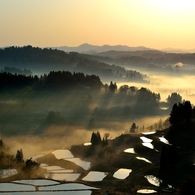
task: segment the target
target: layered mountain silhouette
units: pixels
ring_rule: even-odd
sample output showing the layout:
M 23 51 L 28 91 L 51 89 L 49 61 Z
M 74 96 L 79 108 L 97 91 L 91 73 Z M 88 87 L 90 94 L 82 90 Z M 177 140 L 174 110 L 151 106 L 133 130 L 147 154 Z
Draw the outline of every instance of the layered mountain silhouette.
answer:
M 99 46 L 95 45 L 91 45 L 87 43 L 84 43 L 77 47 L 59 46 L 61 47 L 52 47 L 55 49 L 61 50 L 67 52 L 72 52 L 85 53 L 89 54 L 98 53 L 104 52 L 112 50 L 119 51 L 143 51 L 152 50 L 149 48 L 141 46 L 135 47 L 131 47 L 124 45 L 113 45 L 115 46 L 107 45 Z
M 131 52 L 142 51 L 147 51 L 151 50 L 153 51 L 157 51 L 157 49 L 151 48 L 150 48 L 143 46 L 132 47 L 125 45 L 110 45 L 106 44 L 101 46 L 88 44 L 87 42 L 76 47 L 63 46 L 55 47 L 51 47 L 54 49 L 63 50 L 61 51 L 70 52 L 75 52 L 89 54 L 93 54 L 105 52 L 110 51 L 122 51 Z M 191 49 L 185 49 L 179 48 L 179 49 L 167 47 L 161 50 L 158 51 L 160 51 L 168 53 L 193 53 L 195 52 L 195 48 Z

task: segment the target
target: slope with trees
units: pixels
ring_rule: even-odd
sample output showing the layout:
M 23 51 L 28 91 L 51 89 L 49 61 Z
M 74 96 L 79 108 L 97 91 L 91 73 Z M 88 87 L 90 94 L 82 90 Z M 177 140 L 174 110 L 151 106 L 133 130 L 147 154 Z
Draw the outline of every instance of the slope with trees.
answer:
M 111 64 L 113 63 L 119 65 L 130 68 L 134 68 L 148 70 L 152 72 L 155 71 L 159 71 L 171 73 L 184 73 L 191 74 L 195 72 L 194 63 L 195 65 L 195 53 L 170 53 L 156 50 L 148 49 L 148 50 L 126 51 L 116 51 L 118 50 L 112 51 L 107 51 L 94 54 L 88 55 L 91 59 L 93 59 Z
M 136 71 L 131 71 L 119 66 L 107 64 L 94 59 L 91 59 L 85 55 L 74 52 L 66 53 L 62 51 L 58 50 L 43 48 L 45 49 L 37 48 L 33 47 L 29 45 L 30 46 L 18 47 L 9 47 L 4 49 L 0 49 L 0 65 L 3 69 L 3 67 L 8 67 L 24 69 L 30 69 L 36 72 L 48 72 L 54 70 L 62 70 L 74 72 L 82 72 L 86 74 L 95 74 L 101 77 L 102 79 L 109 80 L 114 78 L 121 81 L 128 80 L 133 80 L 136 82 L 148 82 L 146 76 Z
M 107 127 L 116 129 L 120 129 L 121 127 L 112 125 L 114 121 L 123 122 L 131 121 L 137 118 L 152 116 L 161 116 L 167 114 L 169 110 L 164 111 L 160 109 L 161 101 L 160 94 L 151 91 L 145 87 L 138 88 L 134 86 L 123 85 L 118 88 L 117 83 L 112 81 L 108 84 L 103 84 L 98 76 L 94 75 L 86 75 L 82 73 L 72 73 L 68 71 L 51 71 L 48 75 L 46 74 L 39 77 L 37 76 L 29 76 L 6 73 L 0 73 L 0 89 L 2 102 L 1 107 L 2 111 L 5 110 L 5 112 L 0 113 L 0 121 L 3 124 L 9 123 L 5 121 L 15 121 L 22 121 L 25 117 L 25 122 L 30 121 L 29 117 L 33 116 L 37 116 L 41 117 L 44 124 L 40 125 L 40 128 L 45 128 L 49 125 L 81 125 L 85 128 L 89 129 Z M 172 93 L 167 101 L 170 102 L 169 107 L 175 101 L 179 101 L 181 98 L 180 94 Z M 6 131 L 5 128 L 0 131 L 7 134 L 14 133 L 13 130 Z M 33 132 L 39 133 L 44 132 L 38 128 Z M 10 100 L 16 102 L 13 104 L 4 104 Z M 12 109 L 12 113 L 8 112 L 8 108 Z M 25 126 L 24 130 L 22 132 L 30 127 Z M 36 126 L 36 123 L 31 124 Z M 24 124 L 21 122 L 20 126 Z M 176 100 L 174 94 L 176 94 Z
M 162 149 L 160 161 L 160 165 L 159 176 L 163 180 L 162 187 L 165 183 L 169 183 L 176 186 L 182 186 L 182 182 L 188 181 L 188 179 L 195 180 L 194 173 L 195 175 L 194 160 L 195 138 L 195 107 L 193 107 L 189 101 L 183 101 L 173 105 L 172 110 L 169 117 L 170 125 L 167 132 L 165 136 L 168 141 L 169 141 L 170 145 L 164 145 Z M 195 188 L 191 186 L 191 191 Z
M 22 149 L 17 150 L 15 155 L 13 154 L 12 153 L 9 147 L 4 143 L 2 139 L 0 141 L 0 168 L 1 170 L 6 169 L 4 170 L 11 169 L 15 169 L 16 171 L 16 175 L 14 175 L 10 178 L 13 180 L 14 179 L 18 179 L 37 178 L 43 178 L 46 171 L 40 168 L 40 164 L 36 161 L 31 158 L 25 160 L 24 157 Z M 0 176 L 0 182 L 10 181 L 9 180 L 11 179 L 6 177 L 1 177 L 1 173 Z

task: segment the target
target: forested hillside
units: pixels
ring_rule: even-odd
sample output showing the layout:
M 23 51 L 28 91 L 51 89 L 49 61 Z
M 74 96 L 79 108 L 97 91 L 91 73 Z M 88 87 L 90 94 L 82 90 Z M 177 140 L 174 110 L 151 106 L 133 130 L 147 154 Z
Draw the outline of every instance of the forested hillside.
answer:
M 185 73 L 190 73 L 195 72 L 195 54 L 193 53 L 169 53 L 156 50 L 147 50 L 145 51 L 109 51 L 88 55 L 87 56 L 92 59 L 107 63 L 114 63 L 117 65 L 124 66 L 129 68 L 133 68 L 142 69 L 150 71 L 162 71 L 172 73 L 182 72 Z
M 166 102 L 161 102 L 161 95 L 148 89 L 143 87 L 139 88 L 134 86 L 123 85 L 119 87 L 116 82 L 111 82 L 108 84 L 103 84 L 98 76 L 94 75 L 86 75 L 83 73 L 72 73 L 68 71 L 51 71 L 50 73 L 39 76 L 29 76 L 13 74 L 4 72 L 0 74 L 0 104 L 1 108 L 0 119 L 0 123 L 2 126 L 1 133 L 11 135 L 25 133 L 41 134 L 51 125 L 64 126 L 79 126 L 85 129 L 90 129 L 107 128 L 117 130 L 121 130 L 126 128 L 130 129 L 130 124 L 135 120 L 145 117 L 153 117 L 158 116 L 158 120 L 168 114 L 174 103 L 182 101 L 182 97 L 178 93 L 173 93 L 168 96 Z M 136 131 L 143 130 L 144 123 L 140 123 L 138 128 L 136 124 Z M 149 126 L 150 131 L 156 127 Z M 161 107 L 165 107 L 167 109 L 161 109 Z M 150 121 L 146 123 L 152 125 Z
M 113 79 L 123 81 L 148 82 L 146 76 L 134 70 L 127 70 L 122 67 L 114 65 L 109 65 L 103 62 L 99 62 L 98 60 L 88 58 L 87 56 L 74 52 L 66 53 L 62 51 L 51 49 L 44 48 L 44 49 L 32 47 L 33 46 L 26 46 L 22 47 L 9 47 L 4 49 L 0 49 L 0 68 L 8 67 L 12 67 L 24 69 L 30 69 L 35 72 L 44 73 L 54 70 L 61 70 L 75 72 L 82 72 L 86 74 L 96 74 L 102 79 L 109 81 Z

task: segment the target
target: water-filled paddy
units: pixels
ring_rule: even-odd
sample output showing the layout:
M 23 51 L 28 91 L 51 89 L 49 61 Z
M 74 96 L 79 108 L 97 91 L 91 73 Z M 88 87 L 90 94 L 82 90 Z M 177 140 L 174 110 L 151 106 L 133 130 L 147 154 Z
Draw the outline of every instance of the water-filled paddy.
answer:
M 18 192 L 23 191 L 35 191 L 35 187 L 31 185 L 20 184 L 8 183 L 0 183 L 0 192 L 9 192 L 9 191 L 13 192 L 20 191 Z
M 93 187 L 78 183 L 66 183 L 68 184 L 64 184 L 49 186 L 45 186 L 39 187 L 39 188 L 40 191 L 51 190 L 49 191 L 53 190 L 51 191 L 56 190 L 54 191 L 61 190 L 69 191 L 72 190 L 86 190 L 99 189 L 94 187 Z
M 71 158 L 69 159 L 65 159 L 72 162 L 73 162 L 79 166 L 86 170 L 89 170 L 91 166 L 91 162 L 84 161 L 79 158 Z
M 87 142 L 83 144 L 85 145 L 83 146 L 89 146 L 93 144 L 91 142 Z
M 147 135 L 151 135 L 157 133 L 155 132 L 142 132 L 142 134 Z
M 151 143 L 152 141 L 152 139 L 147 138 L 143 136 L 141 136 L 140 139 L 145 143 Z
M 93 170 L 102 170 L 97 168 L 93 168 L 94 162 L 92 158 L 85 157 L 85 161 L 81 158 L 75 158 L 71 151 L 63 149 L 53 151 L 51 156 L 47 155 L 44 162 L 44 157 L 36 160 L 42 162 L 40 166 L 46 170 L 45 179 L 35 180 L 16 180 L 10 183 L 13 190 L 5 190 L 4 193 L 10 192 L 9 195 L 12 195 L 12 191 L 16 195 L 21 191 L 20 195 L 26 193 L 35 195 L 41 193 L 42 195 L 46 193 L 45 190 L 47 190 L 47 195 L 52 194 L 50 195 L 57 194 L 55 195 L 63 194 L 84 195 L 91 194 L 96 188 L 88 186 L 86 188 L 81 186 L 81 184 L 77 185 L 71 185 L 68 186 L 63 183 L 70 182 L 76 182 L 76 184 L 81 181 L 87 183 L 94 182 L 94 186 L 98 185 L 95 182 L 107 182 L 107 179 L 112 179 L 117 182 L 122 182 L 119 180 L 124 180 L 128 178 L 134 177 L 134 173 L 131 171 L 134 169 L 133 164 L 137 162 L 139 165 L 138 161 L 134 161 L 135 159 L 145 161 L 145 166 L 149 167 L 146 163 L 153 164 L 148 158 L 146 153 L 139 154 L 139 147 L 143 145 L 147 147 L 149 144 L 151 149 L 155 149 L 152 143 L 153 139 L 153 135 L 150 136 L 150 134 L 154 134 L 156 132 L 152 132 L 141 135 L 133 135 L 126 138 L 135 138 L 140 141 L 135 143 L 135 150 L 132 142 L 127 142 L 131 144 L 124 145 L 120 148 L 116 148 L 115 151 L 119 156 L 121 155 L 124 159 L 128 157 L 130 161 L 132 158 L 132 169 L 125 169 L 122 165 L 114 169 L 110 169 L 109 176 L 108 173 L 97 171 L 90 171 Z M 157 187 L 160 185 L 158 179 L 151 175 L 143 174 L 148 181 L 148 185 L 152 184 Z M 147 185 L 142 188 L 136 192 L 142 194 L 156 193 L 156 191 L 149 190 Z M 158 138 L 155 134 L 154 141 L 156 145 L 156 141 L 166 143 L 164 144 L 169 144 L 167 140 L 163 137 Z M 84 144 L 84 146 L 81 146 L 84 151 L 91 148 Z M 5 182 L 5 188 L 9 188 Z M 108 176 L 104 181 L 104 179 L 108 174 Z M 146 151 L 153 152 L 153 151 L 146 150 Z M 66 162 L 68 161 L 73 162 L 73 163 Z M 18 188 L 14 185 L 20 186 Z M 122 153 L 123 150 L 126 154 Z M 148 135 L 147 137 L 142 135 Z M 115 172 L 112 170 L 116 170 Z M 141 143 L 140 138 L 142 141 Z M 1 185 L 0 188 L 1 191 Z
M 145 158 L 141 157 L 135 157 L 139 160 L 142 160 L 148 163 L 152 164 L 152 162 Z
M 129 148 L 125 150 L 124 151 L 124 152 L 134 154 L 136 154 L 134 148 Z
M 148 189 L 140 189 L 142 190 L 138 190 L 137 193 L 144 194 L 150 194 L 157 193 L 157 191 Z
M 62 191 L 46 192 L 13 192 L 5 193 L 6 192 L 2 193 L 5 195 L 41 195 L 39 194 L 44 195 L 91 195 L 92 192 L 89 190 L 84 190 L 80 191 Z
M 144 176 L 148 181 L 150 183 L 153 185 L 157 186 L 158 187 L 159 187 L 161 182 L 163 181 L 158 178 L 152 175 L 147 175 L 145 176 Z
M 86 176 L 81 180 L 86 181 L 102 181 L 107 175 L 107 173 L 103 172 L 96 171 L 92 171 L 88 173 L 87 176 Z
M 122 168 L 118 170 L 114 173 L 113 177 L 117 178 L 118 179 L 124 179 L 129 176 L 129 174 L 133 171 L 130 169 L 126 169 Z
M 60 170 L 65 170 L 65 169 L 59 166 L 44 166 L 45 169 L 47 169 L 47 171 L 51 171 Z
M 159 137 L 160 141 L 166 144 L 171 145 L 168 140 L 163 137 Z
M 37 195 L 41 194 L 42 195 L 55 195 L 53 194 L 62 195 L 71 195 L 69 194 L 76 195 L 89 195 L 91 194 L 91 190 L 97 189 L 99 188 L 88 186 L 83 184 L 77 183 L 71 183 L 61 184 L 58 182 L 52 180 L 40 179 L 34 179 L 32 180 L 16 180 L 12 182 L 8 183 L 0 183 L 0 193 L 2 192 L 3 194 L 10 195 L 21 195 L 19 194 Z
M 36 180 L 38 179 L 33 179 L 31 180 L 16 180 L 12 182 L 14 183 L 25 184 L 37 186 L 54 185 L 59 184 L 61 184 L 59 182 L 51 180 L 41 179 Z
M 151 149 L 155 149 L 154 148 L 153 144 L 150 143 L 154 140 L 144 137 L 145 136 L 142 136 L 139 138 L 143 141 L 142 145 Z
M 154 148 L 153 144 L 149 143 L 142 143 L 142 145 L 151 149 L 155 149 Z
M 61 149 L 57 150 L 56 150 L 51 153 L 54 154 L 57 159 L 61 159 L 72 158 L 74 157 L 72 153 L 68 150 L 64 150 Z
M 75 181 L 79 178 L 80 174 L 81 173 L 58 173 L 53 172 L 49 173 L 46 173 L 45 176 L 46 178 L 51 179 L 57 180 L 60 181 Z

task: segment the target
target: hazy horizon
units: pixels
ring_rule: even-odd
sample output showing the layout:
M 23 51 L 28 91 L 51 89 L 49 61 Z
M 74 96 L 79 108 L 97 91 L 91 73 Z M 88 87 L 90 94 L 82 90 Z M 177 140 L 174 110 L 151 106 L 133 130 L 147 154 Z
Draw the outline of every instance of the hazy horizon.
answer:
M 68 46 L 77 46 L 85 43 L 89 43 L 95 45 L 102 45 L 106 44 L 113 45 L 128 45 L 133 47 L 142 46 L 159 49 L 169 48 L 194 49 L 194 40 L 195 28 L 193 23 L 195 3 L 191 1 L 174 0 L 170 1 L 138 0 L 133 0 L 129 1 L 125 0 L 119 1 L 115 0 L 106 2 L 101 0 L 97 1 L 83 0 L 79 1 L 75 0 L 70 1 L 66 0 L 60 0 L 54 1 L 50 0 L 34 1 L 28 1 L 20 0 L 16 1 L 2 0 L 0 8 L 1 17 L 0 18 L 0 26 L 1 30 L 0 35 L 0 47 L 6 47 L 12 45 L 20 46 L 29 45 L 43 47 L 51 47 L 67 45 Z
M 105 46 L 114 47 L 120 46 L 123 47 L 129 47 L 129 49 L 124 50 L 126 49 L 116 50 L 117 51 L 131 51 L 132 48 L 133 50 L 132 51 L 137 51 L 141 50 L 139 48 L 143 48 L 147 50 L 156 50 L 169 53 L 194 53 L 195 51 L 195 47 L 186 49 L 182 48 L 167 47 L 163 48 L 151 48 L 144 45 L 140 45 L 134 46 L 122 44 L 113 44 L 115 45 L 106 44 L 106 43 L 101 45 L 93 44 L 84 42 L 80 44 L 72 46 L 73 45 L 59 45 L 47 46 L 41 47 L 37 45 L 36 46 L 34 45 L 29 44 L 21 45 L 10 45 L 0 46 L 1 50 L 2 49 L 10 47 L 24 47 L 30 45 L 33 47 L 46 48 L 55 48 L 59 50 L 61 50 L 66 52 L 68 52 L 62 49 L 63 47 L 67 48 L 66 47 L 70 50 L 71 48 L 75 49 L 79 49 L 77 48 L 87 45 L 93 47 L 98 47 L 100 48 Z M 89 52 L 86 48 L 86 51 L 82 52 L 78 52 L 81 53 L 90 52 L 90 49 Z M 111 50 L 104 50 L 106 51 L 110 51 L 114 49 L 109 49 Z M 95 51 L 94 53 L 99 53 L 100 52 L 97 52 Z M 101 52 L 105 52 L 104 51 L 100 51 L 101 54 Z M 138 49 L 136 50 L 137 47 Z

